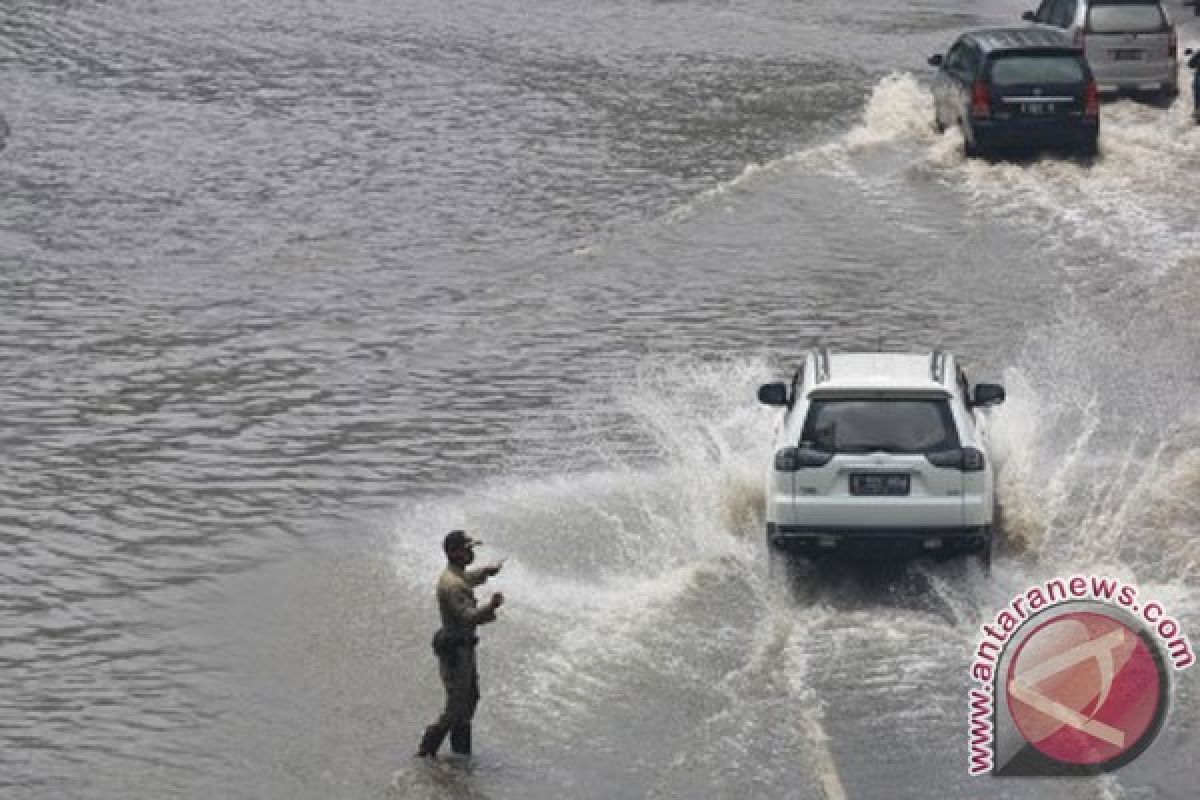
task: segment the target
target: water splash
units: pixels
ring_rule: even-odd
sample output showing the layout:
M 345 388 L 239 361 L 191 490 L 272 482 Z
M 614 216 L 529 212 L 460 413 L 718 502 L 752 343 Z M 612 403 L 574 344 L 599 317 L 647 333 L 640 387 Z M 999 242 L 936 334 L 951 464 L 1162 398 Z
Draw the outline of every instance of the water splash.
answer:
M 1146 327 L 1162 323 L 1128 322 L 1124 328 L 1075 302 L 1064 307 L 1055 323 L 1030 337 L 1016 366 L 1006 372 L 1009 400 L 989 423 L 989 440 L 998 465 L 998 495 L 1003 507 L 1003 526 L 1010 549 L 1061 570 L 1109 565 L 1165 582 L 1193 582 L 1200 576 L 1200 547 L 1196 547 L 1196 494 L 1193 490 L 1200 478 L 1200 428 L 1188 414 L 1194 381 L 1171 380 L 1180 361 L 1192 358 L 1170 338 L 1148 339 Z
M 866 102 L 861 123 L 845 135 L 844 141 L 849 151 L 901 140 L 932 142 L 936 137 L 933 127 L 934 112 L 932 93 L 910 73 L 894 73 L 886 76 L 876 84 Z
M 901 72 L 882 77 L 866 99 L 859 124 L 833 140 L 760 164 L 748 165 L 739 176 L 708 189 L 668 215 L 668 222 L 679 222 L 712 201 L 727 199 L 793 170 L 818 171 L 865 184 L 880 165 L 864 157 L 886 147 L 904 159 L 899 169 L 914 177 L 939 180 L 965 193 L 979 214 L 1010 219 L 1019 226 L 1035 225 L 1044 251 L 1057 253 L 1069 264 L 1083 252 L 1101 252 L 1148 267 L 1148 272 L 1130 275 L 1129 280 L 1139 282 L 1158 280 L 1200 251 L 1200 233 L 1192 223 L 1193 186 L 1178 176 L 1193 174 L 1200 168 L 1200 127 L 1193 122 L 1191 100 L 1182 96 L 1166 110 L 1128 100 L 1104 104 L 1101 117 L 1100 157 L 1090 162 L 1055 153 L 1033 158 L 992 160 L 964 157 L 962 133 L 954 128 L 940 135 L 933 131 L 934 110 L 931 91 L 912 74 Z
M 594 583 L 658 577 L 666 564 L 694 563 L 730 556 L 751 557 L 750 533 L 761 526 L 761 469 L 770 441 L 771 413 L 752 402 L 752 388 L 770 372 L 763 360 L 704 363 L 682 358 L 649 358 L 626 380 L 611 387 L 609 403 L 561 411 L 558 419 L 538 419 L 539 428 L 527 441 L 540 443 L 526 460 L 544 465 L 541 475 L 523 475 L 528 466 L 514 464 L 513 476 L 480 486 L 459 497 L 430 498 L 410 504 L 397 522 L 397 566 L 402 578 L 425 580 L 441 559 L 434 536 L 424 541 L 408 532 L 443 531 L 459 526 L 475 530 L 500 551 L 507 551 L 535 580 L 552 582 L 557 578 Z M 545 548 L 547 536 L 554 537 L 555 548 Z M 544 464 L 559 465 L 547 474 Z M 545 429 L 559 433 L 548 440 Z
M 667 222 L 681 222 L 709 203 L 747 191 L 758 181 L 766 180 L 789 170 L 808 168 L 841 169 L 853 153 L 894 141 L 933 139 L 932 118 L 932 96 L 911 73 L 897 72 L 885 76 L 872 89 L 865 103 L 860 122 L 848 132 L 828 142 L 801 150 L 764 163 L 747 165 L 739 175 L 705 190 L 667 215 Z

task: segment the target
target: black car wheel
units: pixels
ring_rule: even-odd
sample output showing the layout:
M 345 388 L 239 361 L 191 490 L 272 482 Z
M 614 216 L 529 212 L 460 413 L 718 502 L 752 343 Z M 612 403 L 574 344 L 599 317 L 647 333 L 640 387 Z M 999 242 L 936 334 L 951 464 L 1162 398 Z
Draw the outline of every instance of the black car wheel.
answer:
M 767 548 L 767 573 L 768 581 L 773 584 L 779 582 L 785 578 L 788 571 L 786 562 L 788 558 L 787 554 L 776 550 L 768 543 Z
M 812 557 L 774 549 L 768 545 L 767 562 L 768 583 L 772 586 L 782 588 L 790 600 L 797 602 L 803 602 L 810 597 L 814 586 L 812 581 L 817 569 L 816 563 Z
M 974 158 L 982 155 L 982 149 L 978 143 L 973 137 L 966 125 L 960 125 L 963 134 L 964 144 L 964 155 L 969 158 Z
M 994 537 L 992 528 L 988 527 L 985 534 L 985 541 L 982 547 L 974 553 L 974 558 L 980 569 L 984 575 L 991 575 L 991 569 Z

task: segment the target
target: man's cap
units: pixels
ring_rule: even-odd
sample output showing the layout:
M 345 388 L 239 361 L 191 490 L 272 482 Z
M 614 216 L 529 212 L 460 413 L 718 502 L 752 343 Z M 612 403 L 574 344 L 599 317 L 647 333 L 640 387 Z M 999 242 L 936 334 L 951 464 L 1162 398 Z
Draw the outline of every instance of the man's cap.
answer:
M 454 549 L 463 548 L 471 548 L 482 545 L 483 542 L 471 537 L 463 530 L 451 530 L 445 537 L 443 543 L 443 549 L 447 553 Z

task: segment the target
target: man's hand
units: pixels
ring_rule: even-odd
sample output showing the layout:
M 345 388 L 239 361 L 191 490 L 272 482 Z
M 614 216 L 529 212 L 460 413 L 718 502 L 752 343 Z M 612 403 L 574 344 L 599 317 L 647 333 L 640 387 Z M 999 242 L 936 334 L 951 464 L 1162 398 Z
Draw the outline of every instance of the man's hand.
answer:
M 492 594 L 489 606 L 494 611 L 503 605 L 504 601 L 504 595 L 498 591 Z
M 482 572 L 484 576 L 490 578 L 496 576 L 501 570 L 503 566 L 503 561 L 497 562 L 483 568 Z

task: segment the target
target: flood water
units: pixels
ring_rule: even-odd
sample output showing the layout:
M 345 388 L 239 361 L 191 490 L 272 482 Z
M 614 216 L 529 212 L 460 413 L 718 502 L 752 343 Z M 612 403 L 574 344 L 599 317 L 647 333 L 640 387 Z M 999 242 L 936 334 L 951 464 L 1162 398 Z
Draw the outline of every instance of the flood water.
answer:
M 1020 2 L 776 0 L 5 0 L 0 16 L 0 795 L 19 800 L 182 798 L 1194 798 L 1200 703 L 1191 672 L 1177 674 L 1168 724 L 1149 752 L 1114 776 L 1070 781 L 1000 781 L 967 777 L 967 671 L 980 624 L 1032 582 L 1080 570 L 1133 580 L 1200 636 L 1200 235 L 1197 223 L 1200 136 L 1186 92 L 1168 109 L 1124 99 L 1105 104 L 1099 160 L 964 161 L 956 133 L 934 134 L 926 60 L 967 27 L 1018 22 Z M 1009 402 L 986 415 L 1005 526 L 993 573 L 917 563 L 885 571 L 831 570 L 796 598 L 766 580 L 761 481 L 775 418 L 753 401 L 757 384 L 783 375 L 817 342 L 838 349 L 952 349 L 978 379 L 1005 383 Z M 425 769 L 410 756 L 442 699 L 429 641 L 442 534 L 463 525 L 487 541 L 482 559 L 509 558 L 496 584 L 510 600 L 480 646 L 483 692 L 473 766 Z M 1167 0 L 1184 48 L 1200 42 L 1192 11 Z

